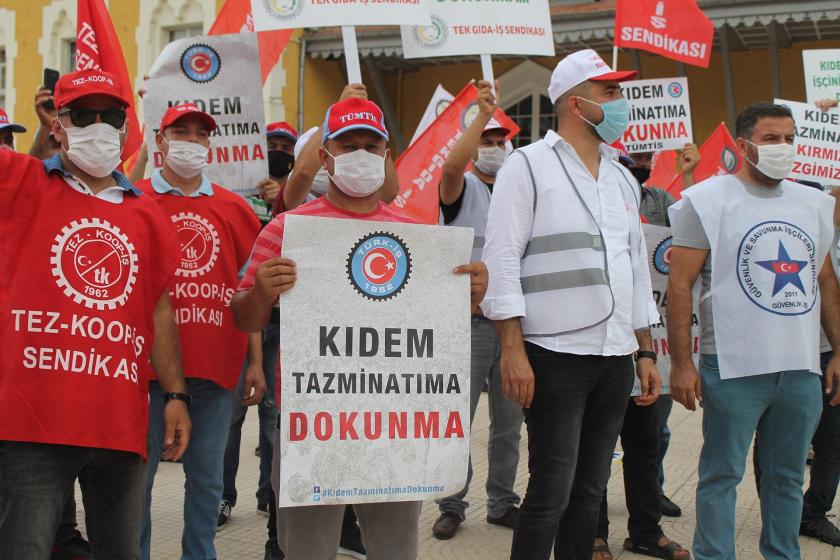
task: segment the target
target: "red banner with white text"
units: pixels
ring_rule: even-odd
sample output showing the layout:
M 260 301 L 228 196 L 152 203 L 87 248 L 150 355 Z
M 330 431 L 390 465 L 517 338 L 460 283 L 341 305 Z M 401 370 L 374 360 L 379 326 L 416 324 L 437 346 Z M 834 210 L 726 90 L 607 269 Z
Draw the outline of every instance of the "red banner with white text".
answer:
M 115 76 L 126 99 L 133 100 L 127 110 L 127 135 L 121 159 L 125 161 L 137 151 L 142 143 L 142 136 L 133 101 L 134 93 L 121 46 L 109 14 L 103 0 L 78 0 L 77 11 L 76 70 L 94 69 L 109 72 Z
M 614 34 L 616 46 L 645 50 L 669 58 L 697 66 L 708 67 L 711 53 L 714 33 L 714 26 L 693 0 L 617 0 Z
M 476 100 L 478 91 L 474 85 L 468 84 L 458 94 L 446 109 L 400 157 L 395 164 L 400 189 L 398 195 L 391 204 L 393 208 L 425 224 L 437 224 L 439 212 L 439 186 L 443 164 L 447 156 L 477 115 L 478 107 Z M 510 130 L 508 140 L 519 134 L 520 128 L 499 108 L 493 116 L 502 126 Z

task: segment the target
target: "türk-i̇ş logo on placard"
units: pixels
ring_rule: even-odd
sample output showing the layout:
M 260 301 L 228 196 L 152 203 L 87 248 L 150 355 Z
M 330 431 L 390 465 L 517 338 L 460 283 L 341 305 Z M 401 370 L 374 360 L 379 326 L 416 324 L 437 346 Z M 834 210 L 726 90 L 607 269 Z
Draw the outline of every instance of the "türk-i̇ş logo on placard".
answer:
M 669 274 L 672 250 L 672 237 L 670 236 L 660 242 L 653 254 L 653 261 L 652 263 L 655 270 L 661 274 L 665 275 Z
M 365 297 L 376 300 L 386 300 L 395 296 L 403 289 L 409 278 L 411 270 L 411 256 L 405 244 L 398 236 L 384 232 L 377 232 L 366 236 L 357 242 L 349 254 L 347 264 L 349 278 L 355 290 Z
M 817 293 L 817 269 L 815 259 L 816 246 L 810 236 L 796 225 L 779 221 L 768 221 L 757 225 L 745 235 L 739 247 L 737 265 L 737 276 L 744 294 L 756 305 L 765 310 L 778 315 L 800 315 L 810 312 L 815 305 Z
M 138 259 L 134 246 L 120 229 L 106 221 L 95 218 L 83 219 L 73 221 L 57 235 L 51 250 L 52 273 L 58 285 L 68 297 L 88 308 L 95 309 L 113 309 L 124 304 L 133 289 L 138 269 Z
M 191 80 L 198 83 L 202 83 L 211 81 L 218 75 L 221 65 L 221 60 L 217 52 L 212 48 L 207 45 L 201 44 L 195 44 L 186 49 L 181 57 L 181 68 L 185 75 Z
M 176 275 L 182 277 L 198 277 L 210 271 L 218 258 L 220 247 L 220 242 L 218 234 L 214 226 L 208 221 L 199 215 L 188 212 L 183 212 L 171 217 L 177 231 L 177 236 L 180 249 L 180 260 Z
M 297 18 L 301 13 L 303 9 L 305 0 L 264 0 L 264 7 L 266 12 L 273 18 L 280 21 L 286 21 Z

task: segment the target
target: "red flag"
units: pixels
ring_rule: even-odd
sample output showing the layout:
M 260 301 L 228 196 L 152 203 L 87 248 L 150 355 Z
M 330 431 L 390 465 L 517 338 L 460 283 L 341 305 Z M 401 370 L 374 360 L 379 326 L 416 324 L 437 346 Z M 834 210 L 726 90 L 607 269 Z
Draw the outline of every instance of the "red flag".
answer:
M 743 163 L 736 145 L 725 124 L 721 123 L 707 139 L 699 150 L 700 156 L 700 161 L 694 171 L 695 182 L 698 183 L 713 176 L 737 173 Z M 678 199 L 682 190 L 682 175 L 678 175 L 667 190 Z
M 669 188 L 673 181 L 680 173 L 677 162 L 677 150 L 666 150 L 664 151 L 656 152 L 653 156 L 651 164 L 651 172 L 649 177 L 644 186 L 664 189 Z
M 615 46 L 641 49 L 689 64 L 708 68 L 711 52 L 714 33 L 713 25 L 696 4 L 694 0 L 617 0 L 614 32 Z
M 215 21 L 209 30 L 208 35 L 218 35 L 254 31 L 254 27 L 250 0 L 227 0 L 221 9 Z M 278 61 L 294 30 L 289 29 L 258 32 L 258 40 L 263 84 L 267 78 L 269 74 Z
M 478 89 L 469 83 L 458 94 L 446 109 L 400 157 L 395 164 L 400 190 L 391 207 L 423 223 L 437 225 L 439 212 L 439 186 L 443 164 L 448 154 L 468 127 L 468 123 L 475 114 Z M 493 116 L 502 126 L 510 130 L 508 139 L 517 135 L 521 129 L 499 108 Z
M 97 69 L 109 72 L 116 75 L 125 98 L 132 100 L 127 112 L 128 133 L 122 153 L 123 162 L 137 151 L 142 143 L 142 135 L 133 100 L 134 93 L 122 49 L 109 14 L 103 0 L 78 0 L 77 13 L 76 70 Z

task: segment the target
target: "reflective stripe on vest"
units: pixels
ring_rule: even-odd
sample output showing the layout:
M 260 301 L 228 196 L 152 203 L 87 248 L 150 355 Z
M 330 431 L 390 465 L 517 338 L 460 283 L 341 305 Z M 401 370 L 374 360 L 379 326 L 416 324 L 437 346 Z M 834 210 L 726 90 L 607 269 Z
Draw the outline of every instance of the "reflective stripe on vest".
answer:
M 600 237 L 586 232 L 568 232 L 535 237 L 528 242 L 523 257 L 540 254 L 579 249 L 590 249 L 603 252 L 603 244 Z
M 606 275 L 603 269 L 595 268 L 588 268 L 586 269 L 581 269 L 557 272 L 522 277 L 521 282 L 523 294 L 527 294 L 582 287 L 602 285 L 609 285 Z

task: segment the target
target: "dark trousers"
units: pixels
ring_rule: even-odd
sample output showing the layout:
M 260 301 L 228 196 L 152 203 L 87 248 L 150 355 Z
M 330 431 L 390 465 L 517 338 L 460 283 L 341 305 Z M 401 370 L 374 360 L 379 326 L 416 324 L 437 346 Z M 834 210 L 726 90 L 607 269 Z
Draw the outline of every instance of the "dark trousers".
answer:
M 548 560 L 553 546 L 556 560 L 590 560 L 597 527 L 600 502 L 609 476 L 612 457 L 633 383 L 634 369 L 631 356 L 582 356 L 552 352 L 531 343 L 526 343 L 526 350 L 535 377 L 535 390 L 531 408 L 525 410 L 529 447 L 529 482 L 513 537 L 511 560 Z
M 62 545 L 67 543 L 75 537 L 77 525 L 76 516 L 76 503 L 73 491 L 72 492 L 64 507 L 61 517 L 59 525 L 56 532 L 55 545 Z
M 655 403 L 649 406 L 639 406 L 630 398 L 620 435 L 623 452 L 623 474 L 627 509 L 629 514 L 628 529 L 630 539 L 635 543 L 649 544 L 657 542 L 662 535 L 660 524 L 661 517 L 658 472 L 659 442 L 660 436 L 659 409 Z M 600 508 L 597 536 L 607 542 L 609 524 L 607 510 L 607 496 L 605 491 Z
M 814 455 L 811 465 L 809 486 L 804 496 L 802 518 L 803 522 L 819 520 L 831 510 L 840 480 L 840 406 L 832 407 L 830 401 L 834 394 L 825 395 L 825 374 L 833 352 L 822 352 L 821 357 L 822 375 L 820 379 L 823 397 L 823 407 L 818 426 L 812 440 Z M 760 433 L 756 432 L 753 461 L 757 490 L 760 496 L 761 469 L 758 463 L 758 448 L 760 444 Z
M 143 514 L 146 467 L 140 456 L 134 453 L 93 448 L 0 440 L 0 540 L 3 552 L 21 560 L 48 560 L 62 515 L 73 492 L 74 481 L 78 477 L 82 492 L 86 517 L 86 529 L 97 560 L 135 560 L 138 552 L 141 520 Z

